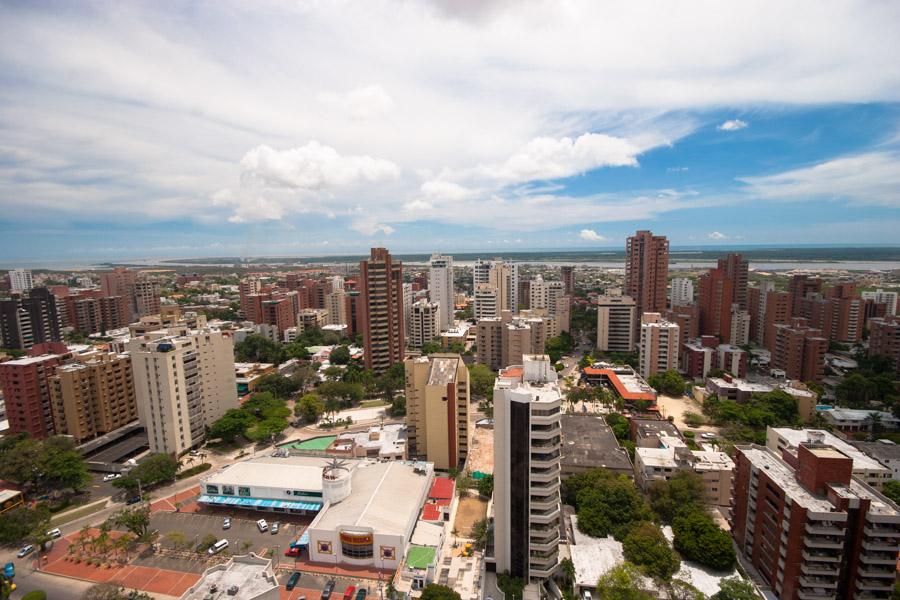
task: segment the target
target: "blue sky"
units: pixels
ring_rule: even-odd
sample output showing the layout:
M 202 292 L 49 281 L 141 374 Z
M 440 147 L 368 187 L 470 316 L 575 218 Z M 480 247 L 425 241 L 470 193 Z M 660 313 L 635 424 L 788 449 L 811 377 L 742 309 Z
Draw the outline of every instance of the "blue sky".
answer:
M 632 3 L 556 2 L 279 2 L 170 3 L 159 9 L 151 3 L 5 4 L 0 7 L 0 260 L 343 253 L 382 244 L 399 251 L 621 247 L 626 236 L 640 227 L 668 236 L 673 244 L 898 244 L 900 234 L 900 4 L 879 2 L 664 3 L 649 13 Z

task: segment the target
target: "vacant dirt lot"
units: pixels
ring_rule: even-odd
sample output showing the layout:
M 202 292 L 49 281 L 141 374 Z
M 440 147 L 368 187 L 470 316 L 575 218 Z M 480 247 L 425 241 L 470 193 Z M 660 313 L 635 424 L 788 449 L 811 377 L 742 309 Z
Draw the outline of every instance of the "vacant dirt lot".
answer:
M 460 536 L 469 537 L 473 534 L 474 524 L 478 521 L 485 518 L 487 510 L 487 501 L 483 499 L 471 496 L 461 498 L 457 510 L 454 525 Z
M 691 412 L 702 414 L 702 409 L 699 403 L 692 399 L 685 397 L 675 397 L 663 395 L 659 395 L 657 399 L 657 403 L 664 418 L 674 417 L 674 424 L 682 431 L 690 431 L 707 432 L 719 433 L 719 428 L 714 426 L 706 425 L 696 428 L 692 428 L 687 426 L 683 419 L 684 413 Z

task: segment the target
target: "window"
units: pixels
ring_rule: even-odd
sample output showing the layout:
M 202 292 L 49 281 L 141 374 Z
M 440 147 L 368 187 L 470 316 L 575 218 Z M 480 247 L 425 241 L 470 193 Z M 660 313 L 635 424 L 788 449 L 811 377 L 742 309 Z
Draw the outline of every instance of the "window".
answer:
M 238 489 L 238 495 L 247 497 L 251 496 L 250 488 L 249 487 L 239 486 Z
M 217 485 L 207 485 L 206 488 L 206 493 L 209 494 L 218 494 L 219 490 Z
M 234 486 L 230 485 L 223 485 L 222 488 L 222 494 L 225 495 L 234 495 Z
M 349 558 L 363 559 L 373 558 L 373 547 L 371 544 L 365 545 L 356 545 L 342 544 L 342 555 Z

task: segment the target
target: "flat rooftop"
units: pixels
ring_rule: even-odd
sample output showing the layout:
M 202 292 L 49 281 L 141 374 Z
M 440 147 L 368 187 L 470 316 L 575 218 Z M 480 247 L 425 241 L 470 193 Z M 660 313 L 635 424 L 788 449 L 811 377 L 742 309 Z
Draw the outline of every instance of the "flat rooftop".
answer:
M 626 450 L 620 447 L 613 433 L 602 417 L 590 415 L 573 415 L 565 414 L 560 416 L 562 429 L 561 465 L 563 469 L 587 469 L 600 467 L 615 470 L 632 471 L 632 465 Z
M 222 485 L 226 484 L 269 487 L 277 489 L 292 488 L 305 491 L 322 491 L 322 469 L 331 459 L 326 457 L 304 456 L 290 456 L 288 457 L 265 457 L 231 464 L 229 467 L 220 470 L 204 480 L 204 484 Z M 348 467 L 352 468 L 356 463 L 348 461 Z
M 786 496 L 811 512 L 828 513 L 833 511 L 834 505 L 823 496 L 814 495 L 799 483 L 795 477 L 795 471 L 769 449 L 758 445 L 738 447 L 752 464 L 774 481 L 784 490 Z
M 767 393 L 773 390 L 773 386 L 763 383 L 753 383 L 743 379 L 735 378 L 730 382 L 722 378 L 709 378 L 707 381 L 719 388 L 729 388 L 744 392 L 755 393 Z
M 638 435 L 645 437 L 655 435 L 662 435 L 670 437 L 680 437 L 680 432 L 674 424 L 666 420 L 646 419 L 632 419 Z
M 182 596 L 180 600 L 253 600 L 273 589 L 278 589 L 278 584 L 270 570 L 270 561 L 250 555 L 236 557 L 227 563 L 208 569 L 200 580 Z M 235 585 L 239 589 L 235 595 L 228 594 L 228 589 Z M 218 591 L 212 594 L 210 590 L 214 584 Z
M 885 441 L 878 440 L 874 442 L 852 442 L 854 446 L 866 454 L 880 460 L 900 460 L 900 444 L 892 443 Z
M 350 496 L 342 501 L 330 506 L 317 518 L 312 527 L 316 529 L 337 530 L 341 528 L 364 527 L 371 528 L 377 533 L 402 535 L 406 532 L 410 523 L 418 517 L 422 502 L 430 486 L 432 469 L 431 464 L 395 461 L 379 462 L 359 461 L 352 473 L 352 490 Z M 426 469 L 424 473 L 416 473 L 415 466 Z
M 624 562 L 624 556 L 622 544 L 610 536 L 605 538 L 594 538 L 579 531 L 577 524 L 577 516 L 571 515 L 574 544 L 570 544 L 569 548 L 575 571 L 576 584 L 594 588 L 601 576 Z
M 459 358 L 433 357 L 431 360 L 431 366 L 429 376 L 428 385 L 433 386 L 443 386 L 456 382 L 456 375 L 459 362 Z
M 370 450 L 378 450 L 381 455 L 391 455 L 403 450 L 406 444 L 407 436 L 406 426 L 401 424 L 390 424 L 382 426 L 374 426 L 365 431 L 340 434 L 334 443 L 334 450 L 350 450 L 352 444 Z
M 711 451 L 704 450 L 700 451 L 691 451 L 695 459 L 693 466 L 695 471 L 711 471 L 734 470 L 735 465 L 733 461 L 727 453 L 719 451 Z
M 790 448 L 794 450 L 802 443 L 808 441 L 810 432 L 822 434 L 822 442 L 834 448 L 842 454 L 853 460 L 853 470 L 888 470 L 882 464 L 856 447 L 839 438 L 826 430 L 810 429 L 771 428 L 777 435 L 785 440 Z
M 656 391 L 637 374 L 632 370 L 590 367 L 586 367 L 582 370 L 587 376 L 592 377 L 601 376 L 606 378 L 619 396 L 626 400 L 633 401 L 644 400 L 655 401 L 657 397 Z
M 639 447 L 635 449 L 636 457 L 640 457 L 642 463 L 648 467 L 673 468 L 678 468 L 679 464 L 676 458 L 676 453 L 674 448 L 645 448 Z

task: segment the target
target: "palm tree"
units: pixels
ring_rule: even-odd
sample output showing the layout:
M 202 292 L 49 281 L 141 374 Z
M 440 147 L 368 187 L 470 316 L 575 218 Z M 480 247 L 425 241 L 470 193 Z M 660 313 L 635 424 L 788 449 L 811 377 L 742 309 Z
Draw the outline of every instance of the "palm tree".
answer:
M 877 435 L 881 433 L 882 427 L 882 418 L 880 413 L 876 412 L 870 412 L 865 420 L 869 433 L 870 440 L 874 440 Z

